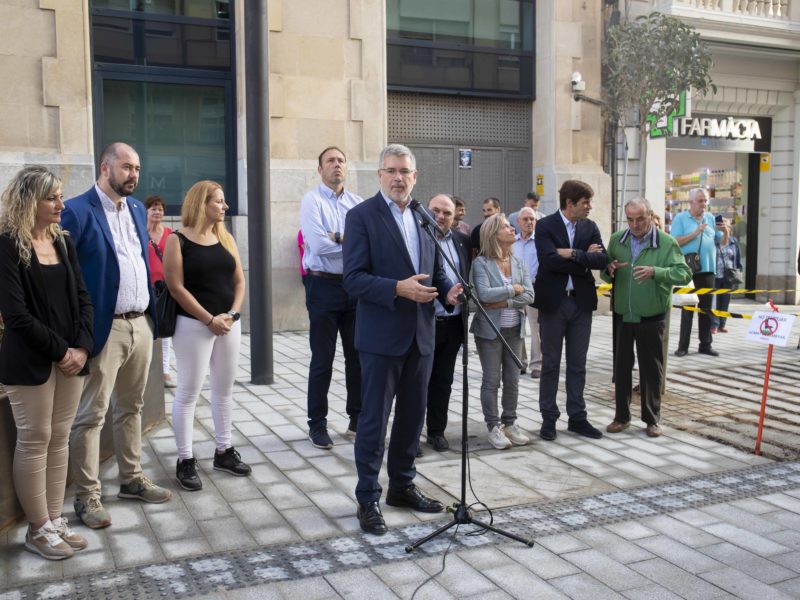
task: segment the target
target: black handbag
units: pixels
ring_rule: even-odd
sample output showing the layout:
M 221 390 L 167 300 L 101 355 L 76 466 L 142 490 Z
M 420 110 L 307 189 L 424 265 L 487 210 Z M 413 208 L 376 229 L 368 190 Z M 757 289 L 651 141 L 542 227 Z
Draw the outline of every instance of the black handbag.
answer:
M 693 275 L 701 271 L 701 254 L 700 254 L 703 242 L 704 232 L 701 232 L 701 239 L 698 248 L 698 252 L 688 253 L 684 255 L 684 259 L 687 265 L 690 269 Z
M 744 283 L 743 273 L 741 269 L 736 268 L 724 267 L 724 279 L 727 285 L 738 285 Z
M 156 298 L 156 314 L 158 321 L 158 333 L 157 337 L 161 339 L 172 337 L 175 332 L 177 316 L 177 303 L 170 293 L 164 281 L 160 280 L 155 282 L 154 287 Z M 183 240 L 181 235 L 176 233 L 182 250 L 183 245 Z M 156 252 L 160 259 L 162 259 L 161 255 L 156 246 Z

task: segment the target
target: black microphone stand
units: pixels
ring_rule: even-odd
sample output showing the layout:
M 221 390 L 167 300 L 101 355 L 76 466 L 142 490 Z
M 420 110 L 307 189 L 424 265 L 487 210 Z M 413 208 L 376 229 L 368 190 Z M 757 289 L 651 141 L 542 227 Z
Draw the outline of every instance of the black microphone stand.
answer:
M 461 491 L 459 501 L 447 507 L 447 511 L 453 514 L 453 520 L 430 534 L 405 547 L 406 552 L 410 553 L 423 544 L 445 532 L 454 526 L 471 524 L 520 542 L 531 548 L 535 543 L 531 538 L 527 539 L 474 518 L 466 502 L 467 465 L 468 455 L 468 430 L 467 425 L 468 403 L 468 332 L 469 300 L 473 299 L 471 287 L 463 278 L 451 259 L 439 245 L 429 224 L 423 218 L 419 223 L 433 241 L 437 253 L 449 266 L 463 287 L 464 291 L 460 298 L 462 309 L 465 313 L 463 320 L 462 365 L 462 433 L 461 456 Z M 496 326 L 491 320 L 480 302 L 475 301 L 476 307 L 490 325 L 506 349 L 513 357 L 519 368 L 523 369 L 523 364 L 513 351 Z

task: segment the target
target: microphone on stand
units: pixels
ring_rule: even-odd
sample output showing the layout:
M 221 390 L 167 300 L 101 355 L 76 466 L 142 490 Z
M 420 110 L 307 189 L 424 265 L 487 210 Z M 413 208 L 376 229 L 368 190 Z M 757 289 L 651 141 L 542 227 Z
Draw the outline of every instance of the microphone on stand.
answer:
M 412 199 L 409 203 L 409 207 L 436 233 L 443 238 L 446 234 L 441 230 L 436 221 L 430 214 L 416 199 Z

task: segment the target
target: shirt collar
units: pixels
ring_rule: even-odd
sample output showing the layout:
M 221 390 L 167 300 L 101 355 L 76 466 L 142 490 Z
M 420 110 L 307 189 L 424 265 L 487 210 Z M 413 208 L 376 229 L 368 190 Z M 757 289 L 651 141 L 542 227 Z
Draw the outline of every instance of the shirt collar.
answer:
M 562 220 L 567 228 L 574 227 L 575 227 L 576 223 L 571 222 L 564 214 L 562 210 L 560 209 L 559 208 L 559 213 L 562 219 Z
M 398 204 L 384 194 L 383 190 L 380 190 L 381 195 L 389 207 L 391 209 L 395 209 L 399 211 L 400 209 Z M 411 200 L 410 196 L 407 202 L 406 202 L 405 206 L 407 209 Z
M 95 190 L 104 208 L 117 212 L 119 211 L 123 211 L 127 208 L 127 204 L 123 196 L 123 200 L 118 207 L 116 203 L 99 187 L 99 185 L 95 184 Z
M 342 193 L 337 196 L 334 190 L 329 187 L 323 183 L 320 183 L 318 190 L 319 189 L 320 194 L 329 199 L 333 200 L 337 200 L 345 195 L 346 191 L 344 187 L 342 190 Z

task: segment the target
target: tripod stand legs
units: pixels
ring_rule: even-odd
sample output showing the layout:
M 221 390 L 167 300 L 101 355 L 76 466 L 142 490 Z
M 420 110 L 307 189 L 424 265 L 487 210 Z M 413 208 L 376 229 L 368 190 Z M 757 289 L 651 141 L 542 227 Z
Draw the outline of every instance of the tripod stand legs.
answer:
M 423 544 L 448 530 L 454 526 L 464 524 L 468 524 L 475 525 L 481 528 L 504 536 L 524 544 L 528 547 L 534 547 L 534 541 L 503 530 L 473 518 L 470 510 L 463 504 L 456 503 L 452 507 L 448 507 L 448 511 L 453 513 L 453 520 L 430 534 L 411 544 L 406 545 L 405 549 L 407 553 L 410 553 Z

